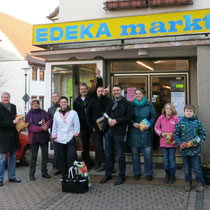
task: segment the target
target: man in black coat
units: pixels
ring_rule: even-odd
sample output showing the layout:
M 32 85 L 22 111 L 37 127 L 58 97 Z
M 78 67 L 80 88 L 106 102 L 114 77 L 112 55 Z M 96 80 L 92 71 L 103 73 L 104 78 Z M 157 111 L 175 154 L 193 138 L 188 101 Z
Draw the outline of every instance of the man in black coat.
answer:
M 20 143 L 18 133 L 16 129 L 16 124 L 21 120 L 19 119 L 15 119 L 16 117 L 16 107 L 15 105 L 10 103 L 10 94 L 6 92 L 3 92 L 1 97 L 0 110 L 0 186 L 3 186 L 4 175 L 5 169 L 6 158 L 6 154 L 9 153 L 8 164 L 8 176 L 9 182 L 12 182 L 17 183 L 22 181 L 16 177 L 15 175 L 16 167 L 16 150 L 20 149 Z
M 73 108 L 77 113 L 79 117 L 80 123 L 80 137 L 82 142 L 83 150 L 82 154 L 82 158 L 85 162 L 88 168 L 89 167 L 92 165 L 89 154 L 90 144 L 90 134 L 91 132 L 88 126 L 86 118 L 87 118 L 87 108 L 89 103 L 93 98 L 97 97 L 96 95 L 96 91 L 90 92 L 88 94 L 88 87 L 86 83 L 81 83 L 79 87 L 80 96 L 79 96 L 74 100 L 73 104 Z M 96 70 L 96 75 L 97 79 L 96 90 L 98 86 L 103 86 L 103 82 L 101 77 L 100 75 L 100 71 L 97 67 Z
M 61 151 L 59 151 L 58 143 L 53 141 L 54 157 L 54 166 L 56 171 L 55 171 L 54 175 L 58 175 L 61 174 Z M 56 111 L 60 108 L 59 101 L 59 94 L 57 93 L 53 93 L 52 96 L 52 101 L 53 105 L 48 109 L 48 114 L 49 114 L 52 121 L 53 121 L 53 118 Z
M 106 164 L 105 175 L 101 181 L 99 182 L 102 184 L 106 182 L 113 177 L 111 177 L 111 176 L 113 169 L 113 160 L 112 156 L 113 152 L 113 146 L 115 146 L 117 150 L 119 167 L 119 173 L 118 178 L 114 185 L 118 185 L 123 183 L 125 179 L 126 164 L 124 152 L 124 138 L 126 134 L 127 125 L 132 118 L 133 114 L 133 110 L 131 105 L 122 95 L 122 90 L 120 86 L 118 85 L 114 85 L 112 89 L 112 93 L 114 98 L 113 102 L 107 107 L 106 112 L 106 113 L 109 117 L 108 121 L 109 125 L 105 133 L 105 154 Z
M 105 95 L 109 92 L 109 87 L 105 89 L 101 86 L 99 86 L 96 91 L 97 95 L 97 98 L 92 99 L 88 106 L 87 113 L 87 122 L 89 127 L 93 134 L 93 136 L 95 143 L 95 165 L 94 169 L 98 172 L 103 171 L 105 168 L 105 158 L 103 144 L 103 138 L 104 134 L 102 130 L 100 130 L 96 122 L 97 119 L 103 116 L 109 103 L 111 103 L 112 100 Z

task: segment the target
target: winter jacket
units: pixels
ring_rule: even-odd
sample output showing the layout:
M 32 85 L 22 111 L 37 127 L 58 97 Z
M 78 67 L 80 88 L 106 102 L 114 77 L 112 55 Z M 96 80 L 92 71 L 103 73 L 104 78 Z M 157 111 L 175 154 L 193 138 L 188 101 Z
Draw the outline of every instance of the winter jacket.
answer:
M 48 128 L 50 128 L 52 124 L 52 119 L 51 121 L 50 117 L 46 111 L 39 108 L 40 109 L 32 109 L 27 113 L 26 118 L 26 122 L 28 122 L 29 123 L 28 128 L 28 135 L 29 143 L 32 144 L 44 144 L 48 142 L 49 140 L 49 136 L 50 136 L 48 131 L 44 131 L 41 127 L 40 123 L 43 119 L 46 123 Z
M 187 142 L 193 139 L 197 136 L 200 138 L 200 141 L 197 146 L 183 149 L 180 148 L 180 153 L 183 155 L 189 156 L 193 156 L 200 155 L 201 153 L 201 143 L 205 140 L 206 136 L 206 133 L 204 128 L 202 124 L 197 118 L 196 116 L 190 117 L 188 118 L 184 116 L 178 123 L 175 130 L 174 135 L 175 140 L 179 147 L 182 143 L 183 142 Z
M 178 123 L 179 120 L 177 116 L 172 116 L 172 117 L 168 119 L 165 115 L 161 115 L 158 119 L 155 125 L 155 131 L 157 134 L 157 135 L 161 136 L 160 141 L 160 147 L 165 147 L 169 148 L 178 146 L 175 144 L 166 143 L 166 139 L 160 135 L 163 133 L 171 133 L 173 134 L 177 123 Z M 174 140 L 174 135 L 173 137 L 173 142 Z
M 55 113 L 53 123 L 52 134 L 52 138 L 56 138 L 58 143 L 66 144 L 71 140 L 72 140 L 74 136 L 78 136 L 80 132 L 80 124 L 78 116 L 76 111 L 72 110 L 71 110 L 67 112 L 63 115 L 63 114 L 60 109 L 60 111 Z
M 61 107 L 60 106 L 59 104 L 54 104 L 48 109 L 48 113 L 51 119 L 53 120 L 54 115 L 56 111 L 57 110 Z
M 155 123 L 157 116 L 156 117 L 156 112 L 153 105 L 149 102 L 147 101 L 145 105 L 142 107 L 138 106 L 133 103 L 132 103 L 134 110 L 134 116 L 131 122 L 129 127 L 128 138 L 127 142 L 130 146 L 137 147 L 148 147 L 152 146 L 153 140 L 153 135 L 151 131 L 151 128 L 147 130 L 142 131 L 138 128 L 134 128 L 133 123 L 139 123 L 146 118 L 150 123 L 152 125 L 149 127 L 153 127 Z
M 109 126 L 108 127 L 105 132 L 110 132 L 114 134 L 119 135 L 125 136 L 128 123 L 129 123 L 133 116 L 133 110 L 131 105 L 129 101 L 127 101 L 123 96 L 122 99 L 119 101 L 118 106 L 115 110 L 112 110 L 112 105 L 113 107 L 114 103 L 113 101 L 108 105 L 106 109 L 106 113 L 111 119 L 115 119 L 117 122 L 113 127 Z
M 18 133 L 16 129 L 16 125 L 12 123 L 16 116 L 16 106 L 13 104 L 11 104 L 11 112 L 0 103 L 0 153 L 8 153 L 8 152 L 12 153 L 19 149 L 20 149 L 20 144 L 19 137 Z
M 99 129 L 96 122 L 97 119 L 103 116 L 103 115 L 106 111 L 106 107 L 112 102 L 112 99 L 111 99 L 106 96 L 101 95 L 99 98 L 95 98 L 89 103 L 87 111 L 87 122 L 90 130 L 93 130 L 93 128 L 97 131 L 99 131 Z
M 89 128 L 87 122 L 87 108 L 91 100 L 97 97 L 96 92 L 96 91 L 92 92 L 89 92 L 84 101 L 81 98 L 81 96 L 79 96 L 74 100 L 73 104 L 73 108 L 77 113 L 79 117 L 80 123 L 80 127 L 81 131 L 84 130 L 88 130 Z M 103 83 L 102 78 L 97 78 L 97 83 L 96 88 L 103 85 Z

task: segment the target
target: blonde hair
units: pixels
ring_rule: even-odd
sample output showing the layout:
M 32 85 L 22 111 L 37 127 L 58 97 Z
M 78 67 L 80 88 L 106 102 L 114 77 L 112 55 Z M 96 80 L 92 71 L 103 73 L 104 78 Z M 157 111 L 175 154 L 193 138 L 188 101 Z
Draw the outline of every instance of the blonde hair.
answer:
M 169 103 L 165 104 L 165 105 L 162 110 L 162 114 L 166 115 L 166 111 L 165 113 L 166 107 L 167 105 L 170 106 L 170 107 L 172 111 L 172 115 L 171 113 L 172 116 L 177 115 L 177 112 L 175 107 L 172 103 Z

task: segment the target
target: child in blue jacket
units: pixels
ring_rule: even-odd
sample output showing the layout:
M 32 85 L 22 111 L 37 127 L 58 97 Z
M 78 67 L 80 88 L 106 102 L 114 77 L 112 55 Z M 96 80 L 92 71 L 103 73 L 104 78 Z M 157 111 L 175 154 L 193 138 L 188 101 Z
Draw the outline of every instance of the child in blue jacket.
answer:
M 200 122 L 194 114 L 195 114 L 195 107 L 192 105 L 186 105 L 184 108 L 184 116 L 178 123 L 175 130 L 174 135 L 175 140 L 179 147 L 182 157 L 184 165 L 185 178 L 186 182 L 185 191 L 190 191 L 192 187 L 192 168 L 194 172 L 195 172 L 197 181 L 198 181 L 198 185 L 196 189 L 197 192 L 202 192 L 204 189 L 205 182 L 204 181 L 203 175 L 200 164 L 201 147 L 201 143 L 205 140 L 206 136 L 206 133 L 201 122 Z

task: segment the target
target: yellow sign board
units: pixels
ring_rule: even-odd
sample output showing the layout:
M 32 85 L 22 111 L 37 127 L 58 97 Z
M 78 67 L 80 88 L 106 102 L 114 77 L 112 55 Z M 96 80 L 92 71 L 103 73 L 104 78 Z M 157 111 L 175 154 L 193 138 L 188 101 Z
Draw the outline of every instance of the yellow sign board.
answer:
M 137 16 L 92 20 L 73 22 L 57 23 L 38 25 L 33 25 L 33 45 L 42 45 L 49 44 L 68 43 L 89 41 L 110 40 L 119 39 L 136 38 L 156 36 L 165 36 L 186 34 L 205 33 L 210 33 L 210 9 L 206 9 L 204 10 L 199 10 L 169 13 Z

